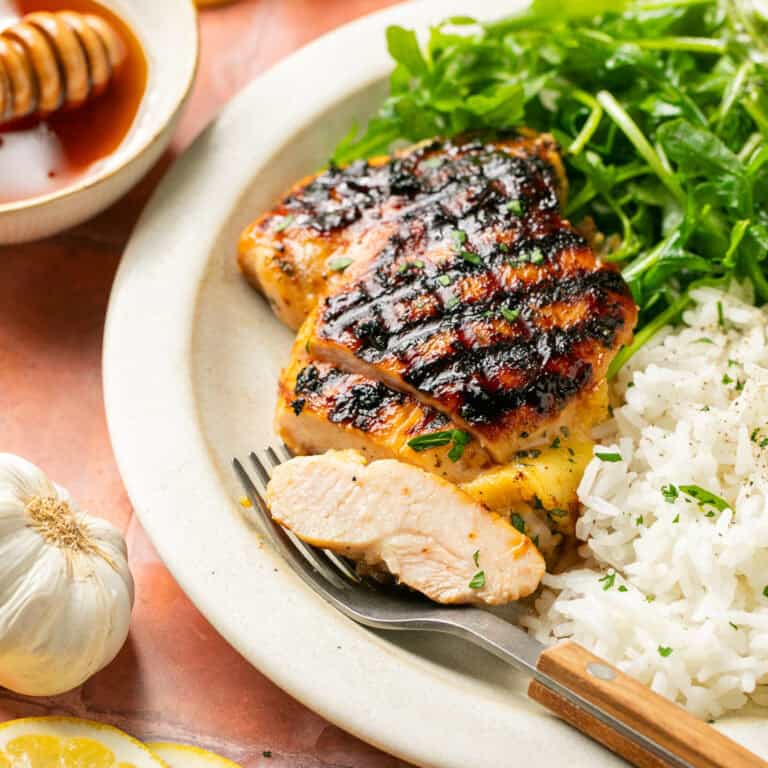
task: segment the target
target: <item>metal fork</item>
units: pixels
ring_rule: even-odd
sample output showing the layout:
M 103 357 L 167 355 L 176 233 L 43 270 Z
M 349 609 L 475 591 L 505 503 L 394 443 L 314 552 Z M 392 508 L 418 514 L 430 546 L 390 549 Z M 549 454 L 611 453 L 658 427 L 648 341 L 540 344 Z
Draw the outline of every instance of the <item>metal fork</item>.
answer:
M 568 640 L 548 649 L 516 625 L 480 608 L 467 606 L 443 607 L 400 589 L 392 589 L 368 577 L 360 576 L 351 563 L 330 551 L 312 547 L 272 520 L 265 501 L 265 491 L 274 467 L 293 457 L 285 445 L 250 454 L 255 481 L 237 458 L 232 463 L 252 506 L 247 512 L 252 523 L 257 526 L 308 587 L 353 621 L 375 629 L 436 631 L 467 640 L 532 676 L 528 695 L 589 736 L 641 768 L 672 766 L 679 768 L 766 768 L 767 764 L 758 757 L 577 644 Z

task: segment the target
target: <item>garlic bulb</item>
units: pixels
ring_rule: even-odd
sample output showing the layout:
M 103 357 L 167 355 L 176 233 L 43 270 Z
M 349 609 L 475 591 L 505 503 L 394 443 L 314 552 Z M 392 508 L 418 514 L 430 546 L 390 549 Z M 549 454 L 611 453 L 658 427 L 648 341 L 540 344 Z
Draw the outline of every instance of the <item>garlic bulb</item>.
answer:
M 125 542 L 119 531 L 109 523 L 82 513 L 64 489 L 51 482 L 37 467 L 14 455 L 0 453 L 0 685 L 17 692 L 32 695 L 53 695 L 76 687 L 112 660 L 122 646 L 127 636 L 134 593 L 133 580 L 128 567 Z

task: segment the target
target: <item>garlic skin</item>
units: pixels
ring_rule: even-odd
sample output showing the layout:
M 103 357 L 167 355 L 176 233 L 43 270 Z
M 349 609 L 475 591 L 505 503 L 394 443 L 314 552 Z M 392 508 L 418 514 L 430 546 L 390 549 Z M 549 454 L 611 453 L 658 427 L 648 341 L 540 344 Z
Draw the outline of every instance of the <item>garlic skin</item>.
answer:
M 18 693 L 38 696 L 59 694 L 77 687 L 112 660 L 126 640 L 134 597 L 134 583 L 128 566 L 126 544 L 120 532 L 108 522 L 82 513 L 64 488 L 52 483 L 41 470 L 18 456 L 0 453 L 0 685 Z

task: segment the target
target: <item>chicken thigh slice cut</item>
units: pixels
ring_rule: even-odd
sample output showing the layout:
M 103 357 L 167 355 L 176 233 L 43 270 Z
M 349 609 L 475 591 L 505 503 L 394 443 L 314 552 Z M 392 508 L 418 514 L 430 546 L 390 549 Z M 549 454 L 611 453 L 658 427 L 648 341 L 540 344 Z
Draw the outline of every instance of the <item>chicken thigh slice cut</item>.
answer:
M 441 603 L 506 604 L 531 594 L 538 587 L 545 570 L 544 560 L 530 540 L 503 518 L 487 510 L 454 485 L 419 468 L 392 459 L 368 463 L 357 451 L 330 451 L 323 455 L 297 457 L 275 468 L 267 490 L 267 501 L 272 517 L 311 545 L 324 547 L 374 568 L 382 566 L 402 583 Z

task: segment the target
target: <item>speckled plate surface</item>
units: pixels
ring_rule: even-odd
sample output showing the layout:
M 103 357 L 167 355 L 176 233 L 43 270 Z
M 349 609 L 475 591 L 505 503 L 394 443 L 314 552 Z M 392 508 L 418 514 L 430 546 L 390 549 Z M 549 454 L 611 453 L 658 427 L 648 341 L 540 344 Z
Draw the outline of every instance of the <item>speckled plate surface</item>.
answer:
M 137 514 L 170 570 L 198 607 L 234 647 L 284 689 L 332 721 L 364 739 L 419 765 L 447 768 L 500 768 L 514 764 L 533 768 L 566 764 L 571 768 L 618 765 L 622 763 L 526 700 L 526 680 L 496 659 L 456 641 L 432 635 L 372 633 L 341 617 L 306 588 L 242 519 L 237 501 L 241 494 L 231 470 L 231 458 L 273 441 L 272 418 L 277 372 L 287 357 L 292 335 L 237 273 L 234 258 L 238 232 L 296 179 L 320 166 L 354 119 L 364 119 L 382 98 L 390 65 L 384 42 L 384 28 L 392 23 L 425 27 L 446 15 L 471 12 L 497 17 L 518 7 L 510 1 L 425 0 L 384 11 L 337 30 L 288 58 L 245 90 L 171 170 L 140 221 L 116 279 L 107 320 L 104 356 L 105 394 L 110 429 L 118 462 Z M 765 721 L 740 717 L 724 724 L 724 729 L 752 748 L 768 755 Z

